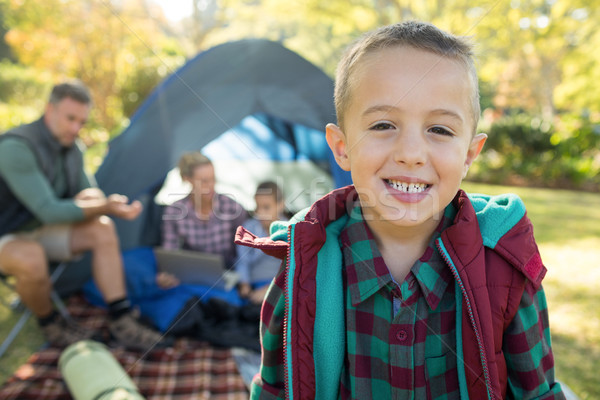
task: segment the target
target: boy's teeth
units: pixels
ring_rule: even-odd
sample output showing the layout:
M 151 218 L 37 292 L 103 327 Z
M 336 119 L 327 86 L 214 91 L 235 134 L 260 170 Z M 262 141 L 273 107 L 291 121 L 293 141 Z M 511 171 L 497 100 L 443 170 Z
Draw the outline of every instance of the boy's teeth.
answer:
M 408 193 L 419 193 L 424 191 L 428 186 L 427 184 L 423 183 L 411 183 L 403 182 L 392 180 L 387 180 L 388 184 L 394 188 L 394 189 Z

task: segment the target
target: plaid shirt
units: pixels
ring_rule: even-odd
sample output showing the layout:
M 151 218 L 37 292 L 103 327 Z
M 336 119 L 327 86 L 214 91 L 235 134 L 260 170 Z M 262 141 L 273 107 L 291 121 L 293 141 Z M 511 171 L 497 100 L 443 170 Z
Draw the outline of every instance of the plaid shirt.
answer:
M 450 226 L 456 212 L 452 206 L 448 207 L 423 256 L 415 262 L 405 280 L 399 286 L 394 281 L 377 247 L 372 233 L 363 219 L 359 206 L 356 206 L 340 236 L 344 263 L 344 282 L 346 290 L 346 306 L 347 348 L 340 390 L 340 399 L 460 399 L 457 370 L 456 343 L 456 308 L 454 279 L 448 267 L 436 248 L 435 241 L 443 230 Z M 538 292 L 524 291 L 519 310 L 505 332 L 504 353 L 508 368 L 509 390 L 514 398 L 527 399 L 534 398 L 548 391 L 547 382 L 554 382 L 554 368 L 546 368 L 544 359 L 549 355 L 550 337 L 545 296 L 541 288 Z M 537 329 L 542 326 L 543 338 Z M 556 385 L 554 391 L 560 391 L 560 385 Z
M 241 205 L 225 195 L 217 194 L 213 200 L 213 209 L 208 220 L 200 219 L 194 211 L 194 207 L 190 196 L 175 202 L 164 209 L 162 225 L 162 247 L 169 249 L 176 249 L 180 248 L 205 252 L 222 255 L 225 259 L 227 267 L 231 267 L 235 261 L 236 253 L 236 247 L 233 242 L 236 229 L 248 218 L 247 212 Z
M 344 263 L 344 280 L 346 288 L 346 305 L 347 349 L 340 390 L 342 399 L 392 398 L 397 399 L 459 399 L 456 352 L 456 304 L 452 274 L 435 248 L 434 242 L 442 230 L 452 223 L 452 215 L 444 216 L 422 257 L 416 261 L 406 278 L 399 286 L 395 283 L 378 249 L 371 231 L 361 217 L 360 207 L 356 206 L 340 236 Z M 452 207 L 448 207 L 449 213 L 454 211 Z

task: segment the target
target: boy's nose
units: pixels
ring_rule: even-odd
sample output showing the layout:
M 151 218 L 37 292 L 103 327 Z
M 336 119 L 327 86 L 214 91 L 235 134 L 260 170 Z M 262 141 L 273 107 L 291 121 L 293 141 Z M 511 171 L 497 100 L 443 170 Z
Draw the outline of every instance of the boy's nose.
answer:
M 426 145 L 425 141 L 421 134 L 417 132 L 406 132 L 406 131 L 399 134 L 398 138 L 395 144 L 394 153 L 394 160 L 396 163 L 403 164 L 407 166 L 417 166 L 424 165 L 426 161 L 426 151 L 425 147 Z

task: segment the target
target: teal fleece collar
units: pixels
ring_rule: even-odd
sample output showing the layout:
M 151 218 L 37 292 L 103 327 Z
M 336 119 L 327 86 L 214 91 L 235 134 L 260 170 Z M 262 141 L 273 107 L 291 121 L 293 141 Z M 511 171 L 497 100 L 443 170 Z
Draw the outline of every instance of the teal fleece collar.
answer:
M 485 246 L 493 249 L 501 238 L 521 220 L 525 214 L 525 206 L 521 199 L 515 194 L 510 193 L 495 196 L 491 196 L 482 194 L 468 194 L 469 199 L 474 207 L 479 225 L 483 242 Z

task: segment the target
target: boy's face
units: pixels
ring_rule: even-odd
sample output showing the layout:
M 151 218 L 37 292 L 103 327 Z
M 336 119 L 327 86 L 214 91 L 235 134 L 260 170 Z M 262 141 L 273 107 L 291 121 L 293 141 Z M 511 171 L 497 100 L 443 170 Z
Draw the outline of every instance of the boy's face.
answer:
M 372 228 L 378 226 L 390 228 L 401 226 L 410 227 L 425 225 L 431 230 L 435 229 L 446 206 L 452 201 L 469 167 L 480 151 L 486 138 L 486 134 L 472 135 L 473 125 L 470 102 L 472 89 L 466 68 L 460 63 L 412 47 L 398 46 L 379 51 L 367 56 L 355 70 L 351 98 L 343 124 L 345 131 L 330 123 L 327 128 L 327 139 L 339 165 L 345 170 L 349 170 L 359 194 L 364 217 Z
M 256 219 L 260 220 L 267 231 L 272 222 L 276 221 L 283 212 L 283 202 L 277 202 L 275 196 L 271 194 L 256 194 L 255 199 L 256 204 L 255 215 Z

